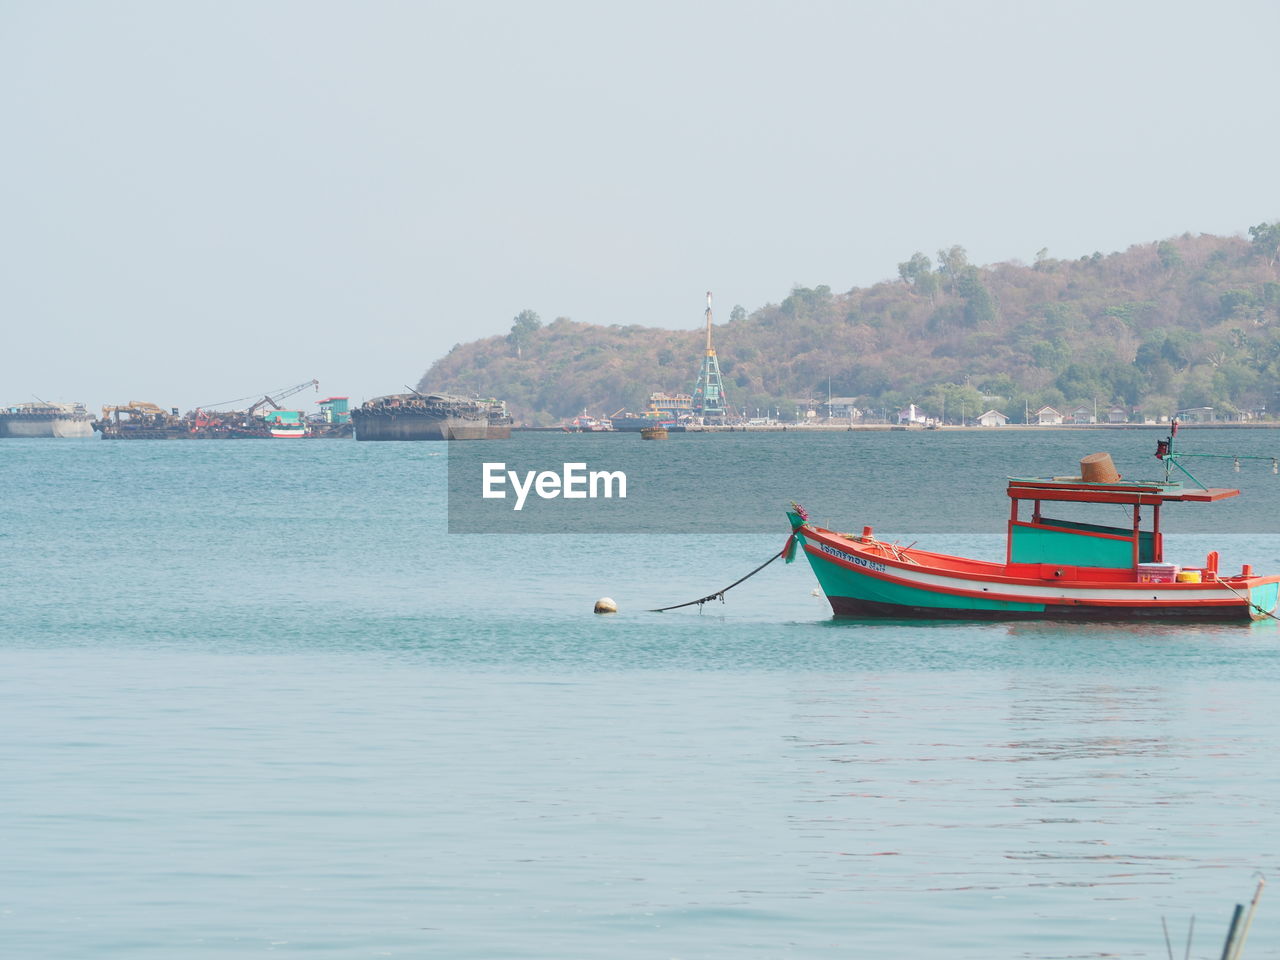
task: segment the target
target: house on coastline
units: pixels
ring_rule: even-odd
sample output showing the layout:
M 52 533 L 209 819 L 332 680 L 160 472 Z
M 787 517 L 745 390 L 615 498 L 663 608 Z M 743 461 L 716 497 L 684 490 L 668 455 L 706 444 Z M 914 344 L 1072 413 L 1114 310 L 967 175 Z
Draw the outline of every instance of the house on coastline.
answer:
M 1063 415 L 1054 408 L 1047 405 L 1035 411 L 1033 415 L 1035 423 L 1039 425 L 1060 425 L 1064 423 Z
M 827 419 L 847 420 L 851 421 L 862 418 L 863 413 L 856 404 L 856 398 L 846 397 L 834 397 L 825 402 Z
M 1009 417 L 998 410 L 990 409 L 977 418 L 977 422 L 980 426 L 987 427 L 999 427 L 1006 426 L 1009 421 Z

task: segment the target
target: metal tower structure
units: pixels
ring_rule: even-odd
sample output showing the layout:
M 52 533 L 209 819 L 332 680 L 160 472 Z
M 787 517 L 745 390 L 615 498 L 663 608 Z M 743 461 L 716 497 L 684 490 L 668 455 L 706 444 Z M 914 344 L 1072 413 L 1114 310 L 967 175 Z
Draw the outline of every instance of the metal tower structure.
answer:
M 726 412 L 726 405 L 722 378 L 712 338 L 712 293 L 707 291 L 706 324 L 706 347 L 693 395 L 693 408 L 695 416 L 705 424 L 723 420 Z

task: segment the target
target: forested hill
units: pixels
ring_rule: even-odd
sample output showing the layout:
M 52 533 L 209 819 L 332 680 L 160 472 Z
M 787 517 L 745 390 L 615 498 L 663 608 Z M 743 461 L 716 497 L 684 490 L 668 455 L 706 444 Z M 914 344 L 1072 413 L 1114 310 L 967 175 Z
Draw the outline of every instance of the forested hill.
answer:
M 1026 406 L 1122 405 L 1135 416 L 1167 414 L 1186 407 L 1211 406 L 1223 413 L 1277 409 L 1280 384 L 1280 223 L 1251 227 L 1248 238 L 1192 234 L 1074 260 L 1056 260 L 1042 251 L 1034 264 L 971 265 L 959 245 L 929 258 L 920 252 L 897 265 L 898 278 L 844 293 L 797 287 L 781 302 L 748 312 L 739 306 L 713 331 L 730 403 L 745 412 L 779 407 L 784 417 L 795 412 L 798 400 L 832 395 L 863 398 L 865 408 L 889 409 L 912 400 L 931 413 L 976 412 L 994 405 L 1019 421 Z M 549 423 L 587 410 L 600 416 L 622 408 L 642 410 L 651 391 L 691 392 L 702 352 L 703 332 L 575 322 L 563 317 L 544 325 L 530 309 L 516 317 L 510 333 L 456 346 L 425 372 L 418 389 L 504 397 L 518 420 Z

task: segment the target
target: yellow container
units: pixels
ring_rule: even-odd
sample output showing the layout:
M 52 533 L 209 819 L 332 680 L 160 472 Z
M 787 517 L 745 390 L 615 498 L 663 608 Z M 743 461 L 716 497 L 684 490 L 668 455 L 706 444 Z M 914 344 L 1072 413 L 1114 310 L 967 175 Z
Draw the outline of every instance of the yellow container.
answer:
M 1180 572 L 1176 576 L 1176 582 L 1185 583 L 1200 583 L 1202 579 L 1201 570 L 1185 570 Z

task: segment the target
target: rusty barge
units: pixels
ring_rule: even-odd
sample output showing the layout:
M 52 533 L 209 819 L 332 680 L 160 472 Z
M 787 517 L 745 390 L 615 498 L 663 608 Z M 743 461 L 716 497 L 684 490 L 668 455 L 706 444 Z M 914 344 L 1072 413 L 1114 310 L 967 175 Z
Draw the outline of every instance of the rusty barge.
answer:
M 347 396 L 332 396 L 316 402 L 320 408 L 319 413 L 308 414 L 301 410 L 283 408 L 279 401 L 304 388 L 319 385 L 313 380 L 262 397 L 246 410 L 226 410 L 202 407 L 180 416 L 178 408 L 165 409 L 153 403 L 136 401 L 116 406 L 104 406 L 101 418 L 93 421 L 92 427 L 106 439 L 271 439 L 294 438 L 348 438 L 353 435 Z
M 505 402 L 489 398 L 466 398 L 440 394 L 424 394 L 414 391 L 410 393 L 381 396 L 368 401 L 351 411 L 356 440 L 361 441 L 395 441 L 505 439 L 510 437 L 512 420 L 507 414 Z

